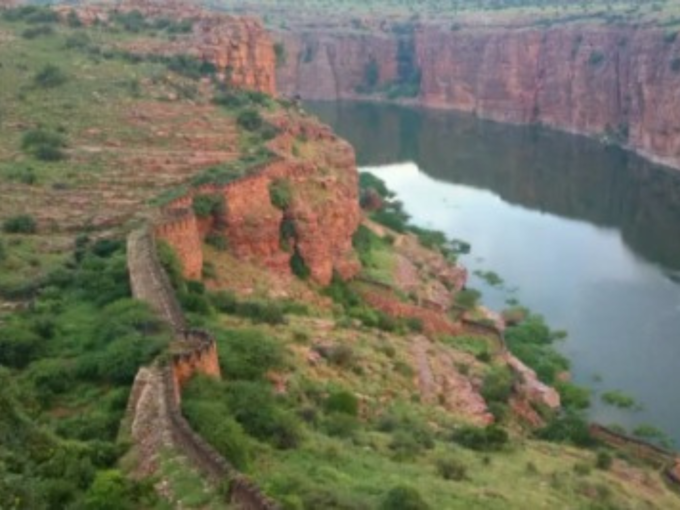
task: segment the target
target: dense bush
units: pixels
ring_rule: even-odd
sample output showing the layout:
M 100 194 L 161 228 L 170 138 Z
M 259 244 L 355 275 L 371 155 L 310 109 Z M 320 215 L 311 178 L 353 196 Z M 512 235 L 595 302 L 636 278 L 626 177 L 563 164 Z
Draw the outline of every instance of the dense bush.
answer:
M 465 289 L 455 294 L 455 300 L 456 304 L 466 309 L 472 309 L 476 307 L 481 296 L 480 292 L 474 289 Z
M 483 451 L 490 451 L 499 450 L 505 446 L 509 439 L 507 432 L 497 425 L 491 425 L 484 428 L 480 428 L 472 426 L 465 426 L 455 431 L 452 437 L 453 441 L 463 446 L 474 450 Z
M 579 414 L 572 412 L 568 412 L 563 415 L 554 417 L 547 425 L 535 433 L 536 437 L 546 440 L 558 442 L 565 442 L 584 447 L 590 447 L 597 443 L 590 435 L 587 421 Z
M 26 215 L 17 215 L 19 216 L 8 217 L 3 223 L 3 231 L 6 233 L 18 234 L 16 233 L 27 234 L 34 234 L 37 230 L 37 225 L 32 216 Z
M 148 487 L 131 482 L 123 484 L 113 475 L 97 474 L 98 470 L 111 468 L 122 452 L 115 443 L 128 398 L 129 386 L 140 365 L 149 363 L 166 344 L 169 336 L 147 306 L 129 299 L 130 291 L 122 243 L 110 240 L 93 243 L 81 236 L 77 243 L 78 255 L 47 278 L 42 284 L 30 307 L 7 317 L 0 331 L 0 363 L 22 371 L 12 373 L 11 383 L 0 368 L 0 444 L 0 507 L 15 508 L 18 500 L 26 508 L 106 508 L 99 497 L 103 494 L 116 495 L 115 508 L 136 508 L 153 506 L 153 491 L 147 491 Z M 20 403 L 30 406 L 30 415 L 24 413 Z
M 157 503 L 157 496 L 151 483 L 142 483 L 136 482 L 123 475 L 123 473 L 117 470 L 100 471 L 86 494 L 84 505 L 85 510 L 132 510 L 142 507 L 148 507 Z
M 457 458 L 450 456 L 440 457 L 436 462 L 437 470 L 440 476 L 446 480 L 457 481 L 462 481 L 467 479 L 467 467 L 460 461 Z
M 345 414 L 356 417 L 358 415 L 359 403 L 355 395 L 346 391 L 339 391 L 330 394 L 325 402 L 325 410 L 329 413 L 338 413 Z
M 246 329 L 220 331 L 218 336 L 220 364 L 225 376 L 234 379 L 255 380 L 262 379 L 268 371 L 283 368 L 285 364 L 285 350 L 279 342 L 258 330 Z
M 52 64 L 47 64 L 39 71 L 36 74 L 33 81 L 36 86 L 41 88 L 48 89 L 57 87 L 63 84 L 67 81 L 67 76 L 60 68 Z
M 22 37 L 26 39 L 34 39 L 39 37 L 48 36 L 54 34 L 54 29 L 49 25 L 39 25 L 34 27 L 30 27 L 26 29 L 22 32 Z
M 368 172 L 361 172 L 359 175 L 359 186 L 361 190 L 368 190 L 370 189 L 374 191 L 380 196 L 385 199 L 394 197 L 394 193 L 388 189 L 384 181 L 383 180 Z
M 238 469 L 243 470 L 247 468 L 251 456 L 248 439 L 242 427 L 231 417 L 229 409 L 224 401 L 219 399 L 219 394 L 209 400 L 206 395 L 201 395 L 201 386 L 215 384 L 211 380 L 201 377 L 196 377 L 189 385 L 186 390 L 182 401 L 182 410 L 199 434 Z
M 264 124 L 264 120 L 258 110 L 253 108 L 247 108 L 239 113 L 237 117 L 237 124 L 244 129 L 251 131 L 256 131 L 260 129 Z
M 192 207 L 196 215 L 200 218 L 205 218 L 211 216 L 218 215 L 224 212 L 225 204 L 224 195 L 220 194 L 198 194 L 193 197 Z
M 309 278 L 311 272 L 304 259 L 298 249 L 296 245 L 293 254 L 290 260 L 290 264 L 291 270 L 297 277 L 303 280 Z
M 385 496 L 380 507 L 381 510 L 429 510 L 430 506 L 426 503 L 416 488 L 408 486 L 398 486 L 391 489 Z
M 290 181 L 287 179 L 277 179 L 269 184 L 269 194 L 271 203 L 277 208 L 283 211 L 289 208 L 292 200 L 292 189 Z
M 57 161 L 65 158 L 65 154 L 62 149 L 67 145 L 62 135 L 41 129 L 35 129 L 26 132 L 22 137 L 21 146 L 25 152 L 32 155 L 38 159 L 45 161 Z
M 507 403 L 512 394 L 515 376 L 508 366 L 500 366 L 498 367 L 492 367 L 487 373 L 484 378 L 481 394 L 487 402 Z
M 278 448 L 284 449 L 295 448 L 302 439 L 302 431 L 300 422 L 293 413 L 277 402 L 268 383 L 245 381 L 233 381 L 227 387 L 227 402 L 233 416 L 243 427 L 248 434 L 260 440 L 266 441 Z

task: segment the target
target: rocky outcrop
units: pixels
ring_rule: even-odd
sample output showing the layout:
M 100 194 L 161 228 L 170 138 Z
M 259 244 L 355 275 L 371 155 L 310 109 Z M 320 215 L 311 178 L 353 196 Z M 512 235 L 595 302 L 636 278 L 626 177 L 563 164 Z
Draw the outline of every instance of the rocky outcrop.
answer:
M 573 132 L 602 137 L 626 146 L 652 159 L 674 166 L 680 166 L 680 104 L 676 92 L 680 84 L 680 43 L 661 29 L 643 29 L 569 25 L 547 29 L 470 28 L 456 31 L 434 26 L 417 27 L 409 38 L 391 33 L 360 34 L 348 29 L 330 34 L 310 32 L 293 36 L 286 34 L 277 37 L 287 45 L 289 56 L 287 65 L 279 70 L 280 90 L 287 94 L 300 94 L 303 98 L 326 99 L 374 97 L 359 93 L 365 85 L 372 61 L 378 64 L 376 91 L 394 79 L 396 66 L 408 55 L 421 74 L 419 94 L 411 100 L 426 106 L 454 109 L 505 122 L 518 123 L 540 123 Z M 410 47 L 414 55 L 404 54 Z
M 313 120 L 291 116 L 272 120 L 282 132 L 272 145 L 279 158 L 251 171 L 248 175 L 222 186 L 209 185 L 194 189 L 165 208 L 163 221 L 155 228 L 156 236 L 172 246 L 182 262 L 185 277 L 199 279 L 202 271 L 202 240 L 209 234 L 224 235 L 231 254 L 278 273 L 291 274 L 291 258 L 299 255 L 313 280 L 324 285 L 330 283 L 335 272 L 345 279 L 354 276 L 361 269 L 352 246 L 352 236 L 360 222 L 357 175 L 353 151 L 347 143 L 335 137 L 329 129 Z M 193 197 L 207 194 L 221 196 L 226 207 L 212 218 L 198 222 L 191 206 Z M 284 210 L 274 205 L 270 193 L 271 185 L 283 182 L 290 191 L 290 199 Z M 293 144 L 301 151 L 307 150 L 315 154 L 310 158 L 294 156 Z

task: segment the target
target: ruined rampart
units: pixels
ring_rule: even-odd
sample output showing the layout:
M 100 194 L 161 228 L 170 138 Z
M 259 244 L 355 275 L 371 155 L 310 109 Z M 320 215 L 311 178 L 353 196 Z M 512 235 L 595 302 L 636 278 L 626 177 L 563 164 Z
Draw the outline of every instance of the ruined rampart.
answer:
M 152 384 L 148 383 L 157 369 L 142 368 L 135 382 L 128 407 L 133 415 L 128 420 L 133 428 L 150 427 L 169 431 L 172 445 L 188 458 L 206 477 L 217 483 L 225 480 L 229 482 L 228 501 L 245 510 L 278 510 L 278 505 L 270 500 L 251 482 L 241 474 L 223 457 L 194 431 L 181 413 L 181 393 L 184 386 L 195 374 L 199 373 L 214 377 L 221 377 L 216 343 L 210 332 L 194 329 L 188 329 L 180 307 L 169 280 L 157 256 L 154 237 L 147 227 L 129 234 L 127 247 L 128 265 L 133 296 L 148 303 L 159 316 L 171 325 L 175 333 L 175 339 L 169 359 L 160 369 L 162 375 Z M 161 441 L 151 441 L 151 448 L 148 444 L 140 444 L 144 454 L 141 463 L 158 456 L 158 451 L 150 451 L 164 446 Z M 155 406 L 152 420 L 139 418 L 138 414 L 145 414 L 145 401 Z M 132 439 L 152 436 L 148 431 L 132 430 Z

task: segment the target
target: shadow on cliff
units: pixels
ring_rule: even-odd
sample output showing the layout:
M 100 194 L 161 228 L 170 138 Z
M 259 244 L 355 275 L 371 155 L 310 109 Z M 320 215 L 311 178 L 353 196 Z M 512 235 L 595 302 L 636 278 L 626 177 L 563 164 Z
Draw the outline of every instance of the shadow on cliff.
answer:
M 586 221 L 600 226 L 617 228 L 628 245 L 644 258 L 674 270 L 680 270 L 680 238 L 676 233 L 680 221 L 680 173 L 656 166 L 633 154 L 578 136 L 572 136 L 537 127 L 510 126 L 482 120 L 466 114 L 419 110 L 391 105 L 360 103 L 309 103 L 309 109 L 334 127 L 336 131 L 354 145 L 360 165 L 379 165 L 412 160 L 433 179 L 491 190 L 508 202 L 564 217 Z

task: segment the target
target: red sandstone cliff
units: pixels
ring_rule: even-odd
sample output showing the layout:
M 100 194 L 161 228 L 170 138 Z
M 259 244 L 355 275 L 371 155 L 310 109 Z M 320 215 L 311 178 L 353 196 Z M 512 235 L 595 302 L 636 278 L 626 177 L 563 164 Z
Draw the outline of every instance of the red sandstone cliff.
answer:
M 666 36 L 662 29 L 607 28 L 594 26 L 556 28 L 545 30 L 468 29 L 455 31 L 425 26 L 416 30 L 412 37 L 413 58 L 422 75 L 420 93 L 414 100 L 426 106 L 455 109 L 506 122 L 521 123 L 539 122 L 564 130 L 598 136 L 604 135 L 653 159 L 675 166 L 680 166 L 680 56 L 680 42 Z M 285 94 L 299 93 L 303 98 L 318 99 L 355 98 L 365 78 L 365 71 L 373 58 L 379 63 L 379 84 L 394 80 L 398 50 L 397 36 L 376 31 L 369 34 L 336 31 L 332 34 L 308 33 L 296 36 L 285 34 L 278 36 L 288 47 L 288 64 L 278 72 L 280 91 Z
M 352 247 L 352 236 L 360 222 L 357 175 L 352 147 L 334 135 L 328 127 L 318 124 L 315 120 L 291 114 L 272 119 L 282 132 L 271 146 L 278 154 L 278 160 L 261 167 L 249 175 L 223 186 L 206 186 L 192 191 L 166 208 L 164 220 L 156 228 L 157 237 L 166 241 L 174 248 L 183 265 L 185 277 L 196 279 L 201 277 L 203 262 L 201 241 L 210 233 L 225 234 L 229 251 L 237 257 L 258 264 L 278 273 L 290 274 L 292 254 L 297 251 L 307 267 L 313 280 L 322 284 L 329 284 L 335 272 L 348 279 L 361 269 Z M 191 207 L 192 197 L 200 194 L 218 194 L 224 197 L 225 208 L 213 219 L 198 221 Z M 284 212 L 274 206 L 270 196 L 270 184 L 282 180 L 288 181 L 291 192 L 290 203 Z M 294 233 L 291 239 L 282 239 L 284 221 L 288 222 Z M 300 148 L 293 152 L 293 144 Z

